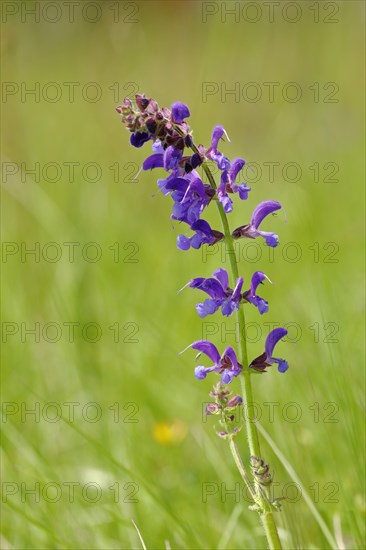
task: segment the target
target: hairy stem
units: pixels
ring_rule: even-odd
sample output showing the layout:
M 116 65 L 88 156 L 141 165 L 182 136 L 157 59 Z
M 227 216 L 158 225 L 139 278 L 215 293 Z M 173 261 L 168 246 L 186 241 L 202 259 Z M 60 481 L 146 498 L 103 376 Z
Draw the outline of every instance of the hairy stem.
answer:
M 258 433 L 255 423 L 253 403 L 253 397 L 251 381 L 251 373 L 249 367 L 247 350 L 245 317 L 243 307 L 241 305 L 237 312 L 237 333 L 240 344 L 240 361 L 243 366 L 243 371 L 240 376 L 240 380 L 244 403 L 247 403 L 247 413 L 245 416 L 246 429 L 250 455 L 261 457 L 260 447 Z M 225 242 L 230 264 L 233 281 L 233 288 L 239 275 L 237 258 L 234 245 L 234 241 L 231 234 L 227 217 L 221 203 L 216 201 L 225 237 Z M 270 550 L 281 550 L 281 544 L 272 512 L 259 496 L 265 511 L 261 516 L 261 520 L 263 525 Z M 230 449 L 239 471 L 246 484 L 247 482 L 247 475 L 242 462 L 237 448 L 232 438 L 230 441 Z M 206 162 L 204 162 L 202 166 L 212 187 L 217 188 L 214 178 Z M 191 150 L 198 152 L 196 146 L 192 143 Z M 251 491 L 254 501 L 258 500 L 256 494 Z M 258 489 L 257 495 L 261 494 Z
M 254 489 L 250 479 L 246 471 L 241 458 L 237 447 L 235 442 L 232 437 L 229 441 L 230 449 L 235 462 L 238 469 L 240 473 L 242 478 L 248 489 L 249 493 L 254 501 L 256 501 L 256 497 Z
M 281 550 L 282 548 L 281 542 L 278 533 L 276 525 L 273 516 L 272 512 L 267 512 L 261 515 L 261 520 L 265 531 L 268 544 L 270 550 Z

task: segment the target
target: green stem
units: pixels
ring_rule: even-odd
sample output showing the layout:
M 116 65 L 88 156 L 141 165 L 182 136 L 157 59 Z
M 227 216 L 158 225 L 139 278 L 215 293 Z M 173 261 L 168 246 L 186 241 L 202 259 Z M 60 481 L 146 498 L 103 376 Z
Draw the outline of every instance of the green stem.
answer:
M 256 496 L 250 479 L 246 471 L 241 458 L 237 447 L 235 442 L 232 437 L 229 441 L 230 449 L 235 462 L 240 474 L 248 489 L 249 493 L 254 501 L 256 501 Z
M 275 522 L 273 516 L 272 512 L 266 512 L 261 516 L 261 520 L 265 531 L 268 544 L 270 550 L 282 550 L 282 547 Z
M 253 397 L 247 350 L 245 317 L 243 309 L 241 305 L 237 313 L 237 333 L 240 344 L 240 361 L 243 366 L 243 371 L 240 377 L 241 387 L 244 401 L 247 405 L 247 413 L 245 417 L 246 430 L 250 454 L 254 456 L 261 457 L 260 447 L 258 433 L 255 422 L 253 403 Z M 230 264 L 234 285 L 239 275 L 237 257 L 235 251 L 233 238 L 232 238 L 226 214 L 221 204 L 216 201 L 225 237 L 225 242 Z M 261 520 L 263 525 L 270 550 L 281 550 L 281 545 L 273 515 L 263 501 L 262 503 L 265 511 L 261 516 Z M 236 446 L 232 438 L 230 441 L 230 449 L 239 471 L 245 482 L 247 483 L 247 475 Z M 214 178 L 206 162 L 203 162 L 203 168 L 212 187 L 217 188 Z M 196 146 L 192 144 L 192 150 L 198 152 Z M 252 498 L 256 500 L 257 496 Z

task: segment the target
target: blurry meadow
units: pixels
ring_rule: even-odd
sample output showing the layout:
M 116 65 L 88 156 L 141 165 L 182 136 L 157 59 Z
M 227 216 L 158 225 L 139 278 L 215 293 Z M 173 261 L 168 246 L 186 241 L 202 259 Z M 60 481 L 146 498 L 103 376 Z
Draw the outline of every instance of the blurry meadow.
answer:
M 156 193 L 159 171 L 136 174 L 151 145 L 134 150 L 114 108 L 126 96 L 140 91 L 169 107 L 175 100 L 189 104 L 195 140 L 208 146 L 213 125 L 222 124 L 231 139 L 220 147 L 229 158 L 243 156 L 252 167 L 244 172 L 252 188 L 248 202 L 236 201 L 229 221 L 232 228 L 247 223 L 256 204 L 265 199 L 280 200 L 286 212 L 268 220 L 263 228 L 278 232 L 281 244 L 272 252 L 259 241 L 239 241 L 240 269 L 246 284 L 255 270 L 263 270 L 275 284 L 262 287 L 261 295 L 270 302 L 269 314 L 260 317 L 255 307 L 246 307 L 250 359 L 260 354 L 272 322 L 289 327 L 289 337 L 278 349 L 291 368 L 282 376 L 273 368 L 252 380 L 264 457 L 275 473 L 275 496 L 289 497 L 276 517 L 285 549 L 365 548 L 364 453 L 364 269 L 362 239 L 364 228 L 363 102 L 364 62 L 364 2 L 297 2 L 299 19 L 285 1 L 274 8 L 272 21 L 264 2 L 246 10 L 248 2 L 76 2 L 73 23 L 63 2 L 3 2 L 2 61 L 2 451 L 2 549 L 129 549 L 142 547 L 132 518 L 148 548 L 266 548 L 258 517 L 250 511 L 227 444 L 215 435 L 213 418 L 205 419 L 201 413 L 215 379 L 194 380 L 195 352 L 177 353 L 196 339 L 208 337 L 221 349 L 235 343 L 235 319 L 216 314 L 201 321 L 193 308 L 203 295 L 190 289 L 176 294 L 193 276 L 208 276 L 227 261 L 222 247 L 186 252 L 176 250 L 175 239 L 181 228 L 170 220 L 171 200 Z M 249 460 L 244 430 L 237 439 L 244 461 Z M 220 219 L 212 205 L 207 220 L 220 230 Z M 24 12 L 24 6 L 40 10 L 38 20 Z

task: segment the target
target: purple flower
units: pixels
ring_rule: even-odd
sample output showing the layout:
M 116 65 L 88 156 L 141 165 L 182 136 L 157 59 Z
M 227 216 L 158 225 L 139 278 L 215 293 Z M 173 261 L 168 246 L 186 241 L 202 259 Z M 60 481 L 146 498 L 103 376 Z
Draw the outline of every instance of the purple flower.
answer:
M 171 191 L 174 203 L 173 208 L 172 219 L 182 221 L 191 226 L 195 222 L 199 219 L 200 215 L 211 200 L 214 193 L 213 189 L 208 185 L 204 185 L 197 172 L 195 170 L 184 177 L 176 177 L 165 183 L 165 189 L 167 192 Z
M 275 363 L 278 365 L 278 371 L 282 373 L 286 372 L 289 367 L 287 362 L 283 359 L 277 358 L 272 355 L 274 349 L 279 340 L 288 334 L 288 331 L 284 328 L 276 328 L 270 332 L 266 339 L 265 346 L 265 352 L 260 356 L 253 360 L 249 367 L 259 372 L 266 372 L 266 367 L 270 366 Z
M 164 149 L 162 145 L 160 140 L 158 139 L 154 141 L 152 145 L 152 149 L 154 153 L 158 153 L 162 154 L 164 153 Z
M 206 151 L 206 155 L 217 164 L 220 170 L 228 170 L 230 167 L 230 161 L 221 153 L 217 150 L 219 140 L 225 135 L 229 142 L 230 141 L 227 134 L 225 130 L 222 126 L 219 125 L 214 128 L 212 135 L 211 144 L 210 148 Z
M 188 107 L 184 104 L 180 102 L 175 102 L 172 106 L 172 117 L 174 122 L 179 124 L 183 122 L 186 117 L 187 119 L 190 115 L 190 112 Z
M 160 140 L 158 138 L 152 145 L 153 154 L 146 158 L 142 166 L 143 170 L 150 170 L 156 168 L 163 168 L 167 171 L 173 170 L 175 177 L 184 176 L 195 171 L 194 169 L 201 165 L 204 157 L 201 153 L 195 153 L 190 156 L 183 156 L 183 149 L 180 149 L 174 146 L 163 147 Z M 164 194 L 166 194 L 165 189 L 164 180 L 161 180 Z M 199 177 L 198 173 L 196 171 L 194 176 Z
M 232 232 L 232 237 L 237 239 L 242 237 L 251 238 L 255 238 L 258 236 L 262 236 L 265 240 L 267 245 L 271 247 L 277 247 L 279 240 L 279 236 L 272 232 L 265 232 L 258 229 L 259 226 L 265 217 L 282 208 L 281 204 L 276 201 L 269 200 L 261 203 L 257 206 L 253 212 L 250 224 L 239 227 Z
M 233 162 L 229 170 L 225 169 L 222 173 L 219 188 L 218 186 L 217 192 L 218 200 L 222 203 L 225 213 L 230 213 L 233 209 L 232 200 L 229 198 L 228 193 L 238 193 L 240 198 L 245 201 L 248 197 L 248 192 L 252 189 L 246 186 L 244 182 L 242 184 L 238 185 L 235 184 L 235 180 L 239 172 L 246 162 L 242 159 L 238 158 L 233 160 Z
M 239 375 L 243 367 L 238 362 L 234 349 L 230 346 L 225 349 L 221 357 L 215 345 L 206 340 L 199 340 L 188 346 L 200 352 L 205 354 L 213 361 L 214 365 L 210 367 L 205 367 L 201 365 L 195 368 L 195 377 L 200 380 L 206 378 L 207 374 L 211 372 L 216 372 L 217 374 L 221 374 L 221 381 L 226 384 L 230 383 L 234 377 Z
M 182 157 L 182 150 L 177 149 L 173 146 L 169 146 L 164 150 L 159 139 L 153 143 L 153 154 L 146 158 L 142 166 L 144 170 L 150 170 L 156 168 L 163 168 L 167 171 L 176 169 Z
M 151 138 L 147 132 L 136 132 L 131 134 L 130 141 L 131 145 L 132 145 L 137 148 L 143 147 L 142 146 L 142 145 L 151 139 Z
M 169 194 L 172 190 L 168 189 L 169 185 L 173 180 L 177 178 L 179 174 L 177 170 L 175 170 L 165 179 L 158 179 L 157 183 L 160 190 L 165 196 Z
M 243 283 L 243 278 L 239 276 L 234 291 L 229 286 L 228 274 L 225 269 L 221 268 L 213 272 L 213 278 L 196 278 L 191 280 L 188 284 L 189 287 L 198 289 L 207 293 L 211 297 L 203 302 L 196 305 L 196 309 L 199 316 L 202 318 L 214 313 L 221 307 L 222 314 L 229 317 L 239 306 L 241 299 L 241 291 Z
M 153 153 L 155 154 L 151 155 L 145 159 L 142 166 L 143 170 L 151 170 L 157 168 L 163 168 L 164 166 L 164 154 L 158 153 Z
M 191 156 L 190 161 L 190 163 L 193 169 L 194 169 L 201 165 L 203 161 L 202 157 L 201 157 L 200 153 L 195 153 Z
M 187 250 L 191 247 L 197 249 L 198 249 L 204 244 L 212 245 L 224 238 L 224 235 L 220 232 L 216 230 L 212 230 L 210 226 L 207 221 L 200 219 L 191 225 L 191 229 L 197 232 L 193 236 L 189 238 L 182 234 L 178 235 L 177 240 L 177 247 L 182 250 Z
M 218 199 L 221 203 L 226 214 L 233 210 L 233 205 L 231 199 L 228 197 L 227 192 L 227 178 L 228 172 L 225 170 L 222 174 L 220 184 L 217 190 L 217 195 Z
M 248 197 L 248 192 L 252 189 L 246 186 L 245 181 L 239 185 L 235 185 L 235 181 L 238 174 L 245 165 L 245 160 L 240 158 L 235 158 L 232 163 L 229 172 L 229 186 L 233 193 L 238 193 L 240 198 L 245 201 Z
M 170 146 L 165 150 L 164 155 L 164 169 L 167 171 L 176 169 L 180 160 L 182 156 L 182 150 L 177 150 L 174 146 Z
M 262 272 L 258 271 L 253 274 L 251 281 L 250 289 L 243 293 L 243 298 L 247 301 L 251 303 L 256 307 L 257 307 L 260 314 L 264 314 L 264 313 L 268 312 L 268 302 L 262 298 L 256 295 L 256 291 L 258 286 L 265 280 L 271 282 L 267 276 Z

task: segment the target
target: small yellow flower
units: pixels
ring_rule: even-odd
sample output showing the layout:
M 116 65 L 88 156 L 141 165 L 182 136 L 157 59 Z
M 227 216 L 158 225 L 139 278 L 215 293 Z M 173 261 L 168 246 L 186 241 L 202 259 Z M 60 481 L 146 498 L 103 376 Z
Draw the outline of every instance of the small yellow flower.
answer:
M 187 434 L 187 429 L 185 424 L 179 421 L 173 422 L 160 422 L 154 425 L 153 430 L 153 436 L 156 442 L 162 445 L 177 444 L 184 440 Z

